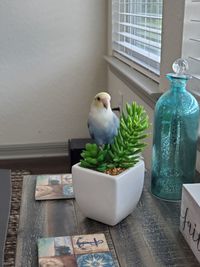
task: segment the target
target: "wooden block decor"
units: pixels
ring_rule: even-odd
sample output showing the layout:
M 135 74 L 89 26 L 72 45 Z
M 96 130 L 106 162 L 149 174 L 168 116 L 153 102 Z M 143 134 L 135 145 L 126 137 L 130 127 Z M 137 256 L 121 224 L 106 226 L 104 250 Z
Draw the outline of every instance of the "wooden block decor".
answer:
M 180 225 L 180 230 L 190 247 L 199 262 L 200 262 L 200 184 L 185 184 L 183 185 L 182 196 L 181 208 Z

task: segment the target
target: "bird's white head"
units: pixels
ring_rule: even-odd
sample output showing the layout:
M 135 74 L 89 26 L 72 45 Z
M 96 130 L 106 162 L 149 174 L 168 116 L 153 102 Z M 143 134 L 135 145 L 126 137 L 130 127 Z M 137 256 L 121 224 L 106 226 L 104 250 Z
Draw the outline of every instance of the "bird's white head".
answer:
M 101 92 L 99 93 L 95 96 L 93 101 L 92 104 L 93 107 L 101 109 L 106 109 L 106 110 L 110 109 L 110 103 L 111 97 L 108 93 L 104 92 Z

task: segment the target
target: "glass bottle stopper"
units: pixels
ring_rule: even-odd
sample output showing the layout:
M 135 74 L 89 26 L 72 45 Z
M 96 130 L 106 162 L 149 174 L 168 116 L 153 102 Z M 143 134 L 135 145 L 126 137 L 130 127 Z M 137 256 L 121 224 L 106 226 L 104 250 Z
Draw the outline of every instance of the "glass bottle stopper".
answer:
M 175 60 L 172 66 L 173 71 L 175 72 L 176 76 L 179 76 L 186 75 L 187 70 L 189 69 L 188 62 L 187 60 L 179 58 L 180 59 Z

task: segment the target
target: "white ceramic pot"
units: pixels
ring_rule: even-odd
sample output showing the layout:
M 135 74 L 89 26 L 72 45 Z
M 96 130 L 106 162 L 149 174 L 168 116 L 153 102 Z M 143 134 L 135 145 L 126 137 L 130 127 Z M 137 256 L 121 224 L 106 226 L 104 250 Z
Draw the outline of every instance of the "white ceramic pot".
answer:
M 77 164 L 72 167 L 72 176 L 73 184 L 75 195 L 76 200 L 83 214 L 87 217 L 101 222 L 110 225 L 115 225 L 121 221 L 133 211 L 137 204 L 140 198 L 142 192 L 144 180 L 144 163 L 141 159 L 134 167 L 130 168 L 118 175 L 113 176 L 81 167 Z

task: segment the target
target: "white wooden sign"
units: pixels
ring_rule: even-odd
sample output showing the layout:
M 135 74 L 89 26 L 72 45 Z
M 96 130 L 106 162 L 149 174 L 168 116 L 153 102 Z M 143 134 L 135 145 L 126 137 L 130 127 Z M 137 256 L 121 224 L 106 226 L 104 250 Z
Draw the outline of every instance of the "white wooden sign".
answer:
M 185 184 L 183 185 L 182 194 L 181 210 L 180 223 L 180 230 L 185 238 L 190 247 L 195 255 L 198 261 L 200 262 L 200 184 Z

